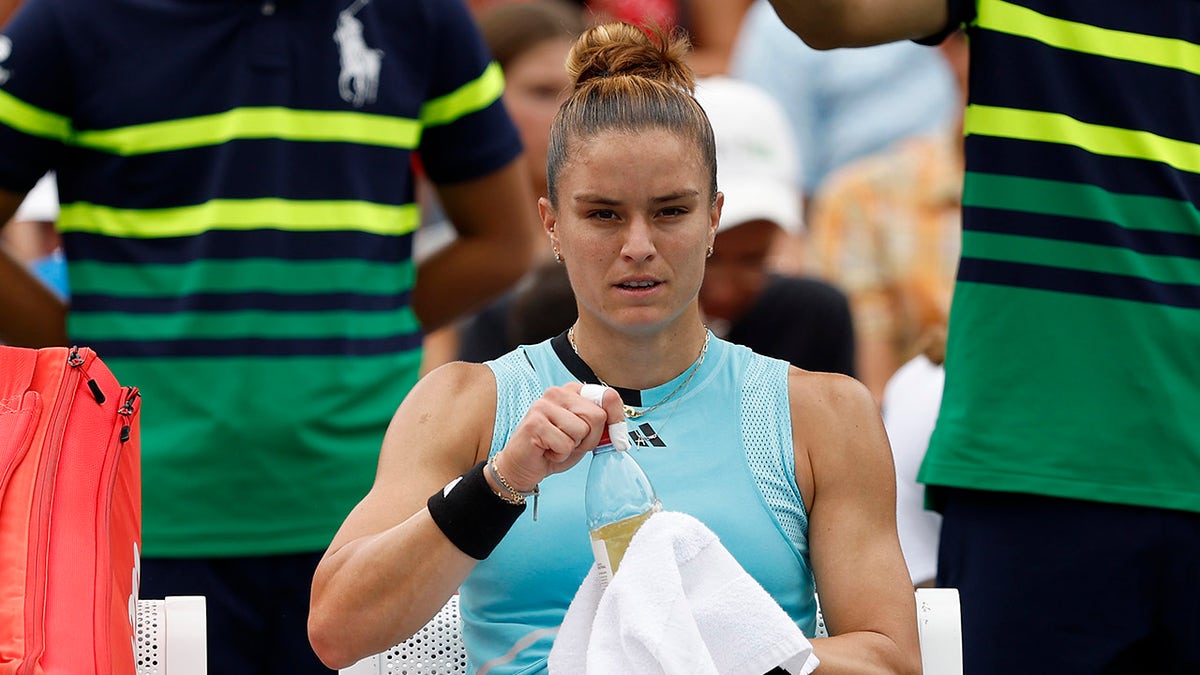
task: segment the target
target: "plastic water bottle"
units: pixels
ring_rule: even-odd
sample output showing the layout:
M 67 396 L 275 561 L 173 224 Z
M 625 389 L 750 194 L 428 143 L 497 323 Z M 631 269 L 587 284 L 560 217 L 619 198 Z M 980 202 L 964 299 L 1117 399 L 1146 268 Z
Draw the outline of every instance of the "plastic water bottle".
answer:
M 585 494 L 585 506 L 592 547 L 597 564 L 601 586 L 605 587 L 616 572 L 634 534 L 649 517 L 662 508 L 649 480 L 636 461 L 627 451 L 631 447 L 625 419 L 609 424 L 593 454 L 588 473 Z M 608 387 L 585 383 L 580 394 L 599 405 Z

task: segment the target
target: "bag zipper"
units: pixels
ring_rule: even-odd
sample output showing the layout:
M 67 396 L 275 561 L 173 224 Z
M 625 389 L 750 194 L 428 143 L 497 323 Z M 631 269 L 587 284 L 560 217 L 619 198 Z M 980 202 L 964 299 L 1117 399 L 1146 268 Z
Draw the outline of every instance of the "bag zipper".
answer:
M 29 640 L 26 647 L 27 659 L 20 670 L 23 675 L 34 673 L 44 651 L 44 622 L 46 598 L 45 584 L 38 582 L 44 580 L 47 573 L 50 517 L 62 440 L 65 430 L 65 423 L 74 401 L 74 393 L 92 355 L 91 349 L 73 346 L 68 350 L 67 363 L 50 416 L 50 428 L 43 465 L 38 470 L 34 536 L 35 540 L 30 550 L 31 561 L 27 570 L 27 588 L 31 589 L 31 613 L 27 613 L 25 633 Z

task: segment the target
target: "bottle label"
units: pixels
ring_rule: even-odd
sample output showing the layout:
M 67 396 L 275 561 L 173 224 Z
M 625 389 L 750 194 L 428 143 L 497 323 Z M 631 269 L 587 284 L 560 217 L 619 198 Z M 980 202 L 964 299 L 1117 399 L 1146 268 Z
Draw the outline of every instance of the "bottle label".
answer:
M 606 589 L 612 577 L 612 570 L 606 542 L 600 539 L 591 539 L 591 545 L 596 562 L 598 579 L 602 590 Z

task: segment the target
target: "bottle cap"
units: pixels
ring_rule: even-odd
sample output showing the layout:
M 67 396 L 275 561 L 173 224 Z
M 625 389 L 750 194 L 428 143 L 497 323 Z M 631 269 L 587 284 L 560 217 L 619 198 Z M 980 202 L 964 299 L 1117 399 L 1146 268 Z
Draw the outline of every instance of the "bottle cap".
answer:
M 631 447 L 626 422 L 623 417 L 620 421 L 609 424 L 603 433 L 599 445 L 611 443 L 617 451 L 627 450 Z M 603 385 L 587 383 L 581 387 L 580 394 L 597 405 L 603 406 L 602 402 L 605 392 L 610 388 Z

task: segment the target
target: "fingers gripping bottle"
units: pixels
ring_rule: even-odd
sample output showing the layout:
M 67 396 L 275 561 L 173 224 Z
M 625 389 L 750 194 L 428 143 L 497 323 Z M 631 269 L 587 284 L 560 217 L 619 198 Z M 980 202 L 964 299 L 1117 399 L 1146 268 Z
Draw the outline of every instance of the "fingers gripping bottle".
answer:
M 592 548 L 597 563 L 600 585 L 605 588 L 617 570 L 634 533 L 654 513 L 662 509 L 649 480 L 634 458 L 627 452 L 631 445 L 625 418 L 608 426 L 594 452 L 588 472 L 585 494 L 585 505 Z M 585 383 L 580 394 L 599 405 L 608 387 Z

